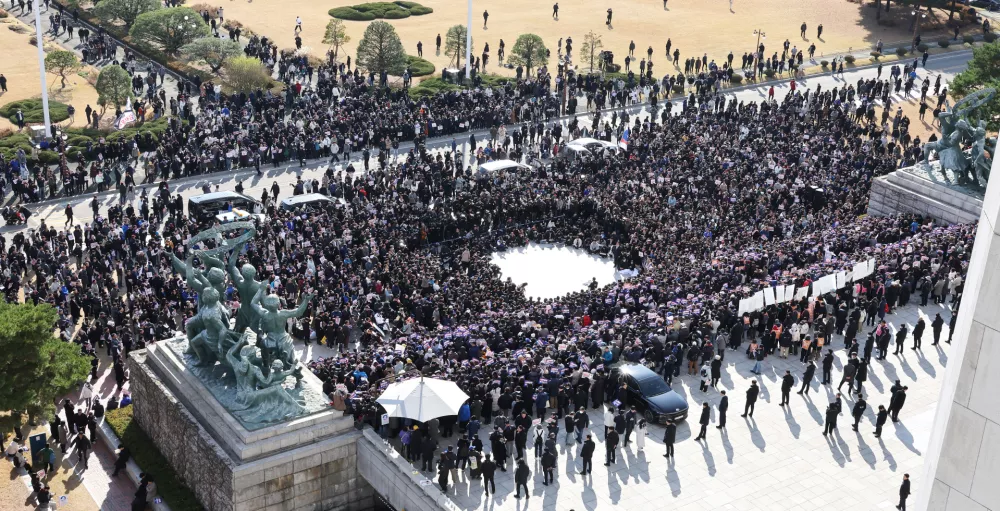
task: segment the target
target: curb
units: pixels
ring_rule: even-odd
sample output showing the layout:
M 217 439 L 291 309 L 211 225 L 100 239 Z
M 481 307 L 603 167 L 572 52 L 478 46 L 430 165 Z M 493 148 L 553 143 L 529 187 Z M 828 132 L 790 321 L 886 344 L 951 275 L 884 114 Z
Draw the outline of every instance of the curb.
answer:
M 107 421 L 102 418 L 97 430 L 98 436 L 103 444 L 106 446 L 114 453 L 120 444 L 119 439 L 107 423 Z M 141 469 L 132 458 L 127 463 L 125 472 L 129 478 L 137 486 L 139 485 Z M 157 499 L 149 506 L 155 511 L 171 511 L 169 505 L 161 499 Z

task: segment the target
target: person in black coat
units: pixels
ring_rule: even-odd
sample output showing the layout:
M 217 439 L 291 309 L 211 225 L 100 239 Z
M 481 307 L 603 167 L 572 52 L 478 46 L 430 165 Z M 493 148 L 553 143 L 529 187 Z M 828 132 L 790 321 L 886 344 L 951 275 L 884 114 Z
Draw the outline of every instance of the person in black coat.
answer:
M 926 327 L 926 323 L 923 317 L 919 317 L 918 321 L 914 327 L 912 334 L 913 340 L 913 345 L 912 349 L 918 349 L 921 344 L 921 339 L 924 331 Z
M 944 323 L 943 319 L 938 312 L 931 324 L 933 335 L 934 340 L 932 345 L 938 345 L 940 340 L 941 333 Z
M 814 362 L 809 361 L 805 371 L 802 378 L 802 387 L 798 393 L 799 394 L 805 394 L 807 395 L 810 389 L 810 384 L 814 376 L 816 367 Z
M 906 505 L 905 507 L 907 497 L 911 493 L 910 489 L 910 485 L 909 474 L 905 474 L 899 490 L 899 494 L 900 498 L 899 503 L 896 508 L 902 511 L 905 511 Z
M 896 334 L 896 349 L 893 355 L 897 355 L 901 354 L 904 347 L 904 344 L 907 333 L 907 324 L 902 324 Z
M 834 359 L 833 350 L 829 349 L 827 353 L 824 357 L 822 361 L 823 376 L 822 385 L 832 384 L 832 370 Z
M 711 385 L 713 388 L 717 388 L 717 385 L 721 377 L 721 365 L 722 363 L 721 356 L 716 355 L 711 363 Z
M 779 406 L 784 406 L 789 403 L 790 392 L 794 385 L 794 378 L 791 374 L 790 370 L 786 370 L 785 374 L 782 378 L 781 391 L 781 401 Z
M 496 487 L 494 479 L 497 466 L 495 462 L 491 460 L 491 454 L 485 454 L 484 459 L 480 467 L 483 475 L 483 484 L 487 497 L 491 492 L 496 494 Z
M 409 452 L 408 461 L 415 461 L 421 458 L 423 452 L 422 447 L 424 435 L 423 429 L 418 426 L 415 426 L 410 436 Z
M 594 375 L 593 383 L 591 386 L 592 408 L 596 409 L 602 407 L 604 402 L 604 384 L 605 380 L 603 375 L 599 373 Z
M 574 421 L 576 433 L 577 443 L 582 442 L 584 430 L 589 426 L 589 416 L 586 411 L 586 405 L 579 407 L 579 408 L 574 417 Z
M 614 418 L 615 427 L 615 431 L 620 435 L 624 434 L 626 427 L 626 420 L 624 414 L 624 410 L 619 407 L 618 414 Z
M 516 487 L 515 494 L 515 498 L 521 498 L 520 491 L 521 487 L 523 487 L 525 492 L 525 498 L 529 500 L 530 496 L 527 484 L 531 473 L 529 468 L 524 459 L 518 461 L 517 467 L 515 470 L 515 481 Z
M 422 471 L 433 471 L 433 462 L 434 456 L 437 446 L 437 442 L 431 438 L 427 438 L 421 443 L 422 453 Z
M 825 415 L 825 419 L 824 430 L 823 435 L 826 436 L 831 433 L 832 433 L 836 426 L 836 420 L 838 413 L 834 403 L 831 403 L 826 410 Z
M 879 405 L 875 423 L 876 428 L 873 435 L 877 438 L 880 438 L 882 431 L 884 425 L 888 416 L 888 412 L 883 405 Z
M 438 467 L 438 481 L 442 492 L 447 492 L 447 488 L 449 479 L 450 468 L 447 466 L 450 460 L 446 453 L 442 453 Z
M 501 431 L 500 431 L 498 427 L 490 437 L 492 451 L 497 465 L 502 471 L 506 471 L 505 464 L 506 466 L 506 460 L 509 455 L 507 452 L 505 440 Z
M 755 379 L 753 380 L 750 387 L 746 392 L 746 401 L 744 414 L 742 414 L 742 417 L 753 416 L 754 407 L 758 397 L 760 389 Z
M 664 457 L 669 458 L 674 457 L 674 444 L 676 437 L 676 426 L 673 422 L 668 420 L 665 427 L 665 431 L 663 439 L 666 449 Z
M 868 368 L 869 368 L 867 361 L 861 360 L 858 364 L 856 373 L 855 380 L 857 384 L 856 392 L 860 394 L 862 391 L 862 386 L 865 381 L 867 381 Z
M 636 425 L 637 421 L 637 414 L 635 406 L 632 406 L 630 410 L 625 413 L 624 417 L 625 423 L 625 427 L 624 446 L 627 447 L 630 443 L 630 438 L 633 431 Z
M 700 426 L 700 430 L 698 436 L 693 440 L 698 441 L 704 439 L 707 431 L 707 427 L 710 422 L 710 409 L 709 405 L 706 401 L 702 407 L 701 415 L 699 421 Z
M 519 460 L 524 457 L 524 452 L 526 448 L 526 444 L 528 436 L 527 430 L 521 426 L 518 426 L 515 434 L 514 441 L 517 454 L 516 459 Z
M 556 467 L 556 456 L 551 450 L 546 449 L 541 459 L 544 477 L 543 484 L 547 486 L 550 483 L 554 483 L 554 475 Z
M 592 470 L 592 458 L 596 448 L 596 443 L 592 440 L 592 436 L 589 433 L 583 443 L 580 453 L 580 457 L 583 464 L 580 474 L 590 474 Z
M 898 422 L 898 415 L 906 400 L 906 391 L 909 387 L 905 386 L 893 393 L 890 402 L 889 408 L 892 422 Z
M 722 390 L 721 393 L 721 397 L 720 401 L 718 405 L 717 429 L 721 429 L 725 428 L 726 422 L 726 413 L 728 409 L 728 396 L 726 395 L 726 391 Z
M 854 406 L 852 410 L 852 415 L 854 418 L 854 423 L 852 427 L 853 431 L 858 431 L 858 426 L 861 419 L 863 415 L 867 408 L 867 404 L 862 395 L 859 394 L 858 399 Z
M 114 464 L 114 470 L 112 474 L 113 477 L 117 477 L 119 472 L 125 469 L 130 458 L 131 454 L 128 448 L 123 445 L 119 445 L 119 449 L 120 449 Z
M 615 429 L 608 432 L 605 443 L 606 447 L 606 459 L 605 466 L 609 466 L 611 464 L 616 462 L 616 451 L 619 441 L 619 434 Z

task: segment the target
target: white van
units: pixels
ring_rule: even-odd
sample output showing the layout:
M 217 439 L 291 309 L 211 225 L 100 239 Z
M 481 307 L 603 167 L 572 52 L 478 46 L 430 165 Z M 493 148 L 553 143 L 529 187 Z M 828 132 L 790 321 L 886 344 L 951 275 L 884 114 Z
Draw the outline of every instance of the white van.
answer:
M 484 174 L 492 174 L 502 171 L 511 172 L 515 172 L 519 170 L 531 170 L 531 168 L 527 165 L 519 163 L 508 159 L 503 160 L 489 161 L 480 165 L 478 169 L 479 173 Z

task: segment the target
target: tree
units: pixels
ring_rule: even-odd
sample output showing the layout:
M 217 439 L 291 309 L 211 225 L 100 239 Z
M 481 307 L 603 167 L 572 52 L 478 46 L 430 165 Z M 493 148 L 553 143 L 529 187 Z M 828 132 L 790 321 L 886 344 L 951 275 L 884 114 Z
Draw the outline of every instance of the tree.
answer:
M 93 14 L 102 21 L 109 24 L 114 24 L 119 21 L 123 23 L 126 28 L 131 27 L 138 17 L 142 14 L 160 9 L 162 5 L 160 0 L 102 0 L 93 8 Z
M 131 79 L 126 71 L 118 65 L 111 65 L 103 68 L 99 73 L 95 87 L 98 93 L 98 103 L 102 108 L 101 114 L 109 105 L 113 105 L 116 110 L 122 107 L 133 95 Z
M 955 76 L 951 83 L 951 94 L 956 98 L 961 98 L 976 91 L 986 88 L 994 88 L 1000 91 L 1000 41 L 996 41 L 973 50 L 973 58 L 968 63 L 968 68 Z M 980 118 L 988 121 L 988 128 L 992 131 L 1000 129 L 1000 99 L 996 95 L 988 102 L 974 112 Z
M 458 68 L 462 66 L 462 59 L 466 53 L 467 33 L 467 27 L 464 25 L 454 25 L 447 30 L 445 41 L 445 55 L 453 58 L 452 62 L 454 63 L 454 67 Z
M 393 27 L 384 21 L 373 21 L 367 28 L 358 46 L 357 61 L 358 65 L 371 72 L 378 74 L 385 72 L 391 75 L 399 76 L 405 71 L 406 63 L 406 55 L 401 42 Z
M 334 18 L 328 22 L 322 43 L 329 45 L 333 56 L 333 62 L 337 62 L 337 58 L 340 50 L 346 44 L 352 40 L 346 32 L 346 26 L 343 20 Z
M 46 55 L 45 62 L 46 69 L 56 73 L 61 77 L 61 88 L 66 88 L 66 75 L 80 68 L 80 63 L 76 56 L 72 51 L 62 50 L 57 50 Z
M 50 418 L 55 411 L 56 400 L 70 391 L 88 376 L 91 364 L 76 344 L 63 341 L 53 335 L 57 319 L 57 311 L 49 304 L 15 304 L 0 302 L 0 409 L 11 413 L 0 413 L 0 431 L 8 432 L 22 424 L 25 414 L 31 419 L 40 418 Z
M 226 81 L 236 92 L 251 92 L 255 90 L 267 87 L 271 82 L 271 74 L 259 59 L 253 57 L 243 56 L 237 56 L 227 60 L 225 64 L 225 73 Z
M 601 36 L 592 31 L 585 34 L 581 50 L 588 60 L 590 68 L 592 71 L 596 69 L 595 62 L 597 59 L 603 46 L 601 39 Z M 603 70 L 603 65 L 601 67 Z
M 198 62 L 203 63 L 209 67 L 213 73 L 218 73 L 228 59 L 239 56 L 243 54 L 242 46 L 236 41 L 229 39 L 224 39 L 213 37 L 205 37 L 196 40 L 188 44 L 181 48 L 181 54 L 184 59 L 190 62 Z
M 521 65 L 525 67 L 527 76 L 531 76 L 531 70 L 535 67 L 546 64 L 548 60 L 548 52 L 540 36 L 533 34 L 522 34 L 516 41 L 512 49 L 509 60 L 511 64 L 517 65 Z
M 161 9 L 144 13 L 138 16 L 131 28 L 129 34 L 132 39 L 141 44 L 159 46 L 167 55 L 174 56 L 185 45 L 197 39 L 210 36 L 210 29 L 201 16 L 191 8 L 183 7 Z

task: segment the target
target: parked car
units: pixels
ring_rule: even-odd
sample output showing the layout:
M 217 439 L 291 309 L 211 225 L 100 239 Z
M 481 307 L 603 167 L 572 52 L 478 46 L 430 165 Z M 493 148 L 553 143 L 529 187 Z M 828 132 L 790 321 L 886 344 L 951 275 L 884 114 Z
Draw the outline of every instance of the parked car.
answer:
M 294 211 L 318 209 L 334 209 L 338 202 L 326 195 L 318 193 L 311 193 L 289 197 L 281 200 L 280 204 L 281 210 Z
M 214 221 L 219 214 L 228 212 L 237 208 L 253 214 L 259 213 L 262 209 L 261 203 L 252 197 L 232 191 L 222 191 L 193 196 L 188 199 L 188 214 L 199 223 Z
M 503 160 L 495 160 L 486 162 L 480 165 L 478 169 L 481 174 L 493 174 L 501 171 L 510 172 L 514 172 L 518 170 L 529 170 L 532 168 L 527 165 L 519 163 L 508 159 Z
M 606 141 L 592 138 L 584 137 L 573 140 L 567 143 L 567 146 L 577 146 L 586 148 L 595 155 L 599 155 L 604 151 L 609 150 L 616 153 L 619 149 L 618 143 Z
M 613 385 L 612 389 L 619 388 L 624 382 L 628 389 L 628 406 L 635 406 L 649 423 L 665 423 L 668 419 L 675 422 L 687 419 L 689 407 L 685 399 L 671 389 L 659 375 L 644 365 L 631 363 L 625 363 L 612 368 L 608 382 Z

